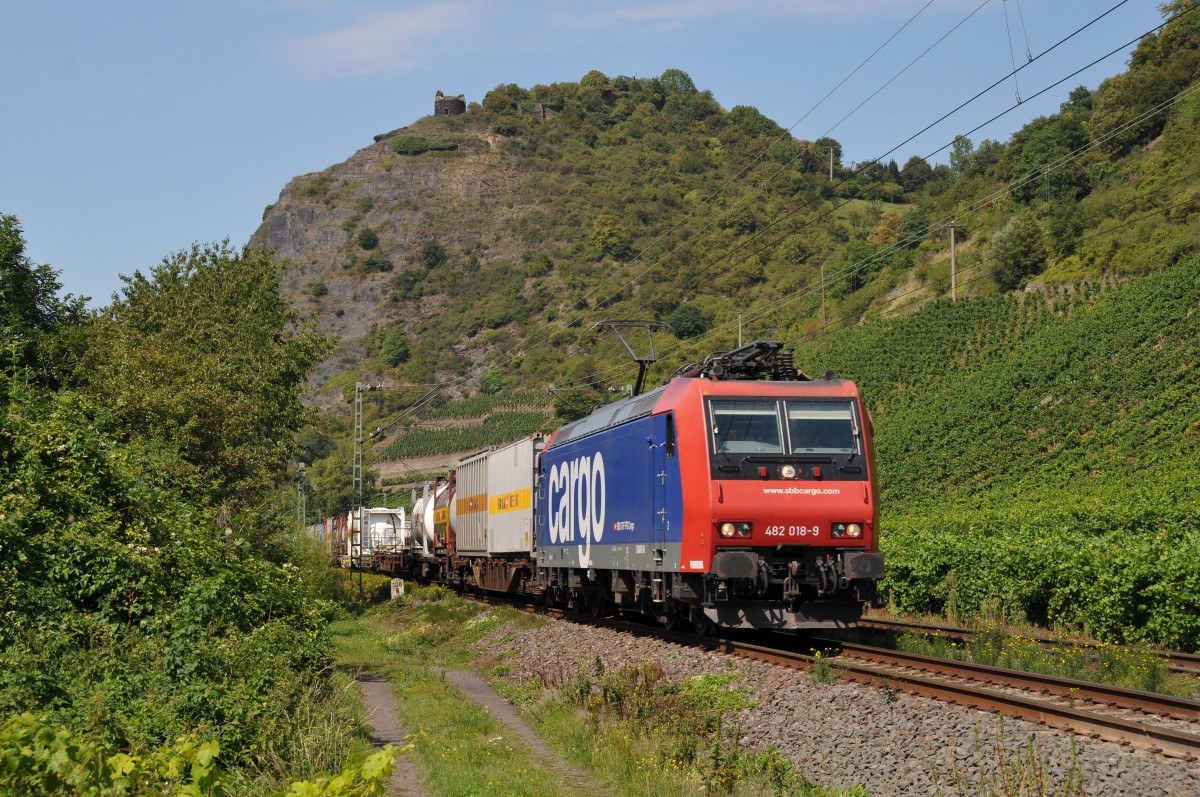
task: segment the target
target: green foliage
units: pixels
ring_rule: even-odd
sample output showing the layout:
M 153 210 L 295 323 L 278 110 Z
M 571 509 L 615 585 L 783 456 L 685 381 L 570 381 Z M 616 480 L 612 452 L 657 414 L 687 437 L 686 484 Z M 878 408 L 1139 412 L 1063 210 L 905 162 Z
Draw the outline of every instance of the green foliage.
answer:
M 380 351 L 380 355 L 389 365 L 397 366 L 408 360 L 411 352 L 408 340 L 403 329 L 399 327 L 392 330 L 384 339 Z
M 420 262 L 423 267 L 428 270 L 432 270 L 446 263 L 448 256 L 446 250 L 437 239 L 431 238 L 424 242 L 420 250 Z
M 620 259 L 627 257 L 631 254 L 631 236 L 629 231 L 614 214 L 599 214 L 593 221 L 589 242 L 598 258 L 607 255 Z
M 426 152 L 451 151 L 458 149 L 458 142 L 448 140 L 438 141 L 430 140 L 423 137 L 406 135 L 394 137 L 391 141 L 391 150 L 398 155 L 411 156 L 419 155 Z
M 328 656 L 321 634 L 327 604 L 313 599 L 291 562 L 273 563 L 261 557 L 255 546 L 284 558 L 292 548 L 269 533 L 269 519 L 280 516 L 276 506 L 259 515 L 247 510 L 218 527 L 207 481 L 165 442 L 145 438 L 124 442 L 112 415 L 79 394 L 30 391 L 20 379 L 4 374 L 0 389 L 7 412 L 0 428 L 3 450 L 0 464 L 0 588 L 0 716 L 35 708 L 90 738 L 125 748 L 149 748 L 203 728 L 239 768 L 284 750 L 299 731 L 293 723 L 326 687 Z
M 684 94 L 692 94 L 697 92 L 697 88 L 688 74 L 681 70 L 672 68 L 664 71 L 660 78 L 661 82 L 667 89 Z
M 328 294 L 329 291 L 326 283 L 322 281 L 316 281 L 310 288 L 310 293 L 315 298 L 320 298 Z
M 1011 290 L 1019 286 L 1023 280 L 1040 272 L 1045 266 L 1047 254 L 1042 231 L 1034 218 L 1029 213 L 1018 213 L 1012 217 L 1002 230 L 997 233 L 993 241 L 991 273 L 998 286 L 1003 290 Z
M 549 430 L 549 420 L 543 412 L 494 412 L 484 418 L 482 423 L 472 423 L 468 425 L 429 429 L 416 428 L 401 434 L 380 454 L 381 458 L 390 459 L 475 450 L 491 445 L 509 442 L 537 431 Z
M 235 254 L 225 244 L 178 254 L 145 276 L 137 272 L 108 309 L 78 324 L 76 385 L 70 389 L 41 382 L 16 362 L 0 370 L 0 665 L 0 770 L 0 791 L 16 794 L 263 794 L 287 770 L 300 777 L 342 765 L 361 732 L 332 671 L 324 626 L 332 609 L 315 583 L 326 569 L 295 536 L 293 500 L 280 503 L 272 489 L 280 478 L 303 414 L 298 395 L 305 371 L 325 353 L 325 340 L 297 325 L 296 313 L 278 297 L 278 267 L 265 253 Z M 371 794 L 358 769 L 328 780 L 328 793 Z M 218 748 L 229 770 L 227 779 L 213 764 Z M 181 736 L 208 740 L 166 747 Z
M 128 278 L 122 293 L 91 326 L 89 358 L 81 376 L 97 398 L 112 409 L 125 434 L 134 439 L 170 440 L 204 484 L 205 493 L 217 502 L 249 500 L 271 485 L 288 459 L 290 436 L 302 426 L 305 413 L 299 397 L 305 373 L 327 353 L 329 343 L 310 326 L 298 325 L 297 313 L 278 295 L 280 265 L 263 251 L 236 253 L 225 244 L 199 246 L 168 257 L 147 276 L 138 271 Z
M 707 331 L 709 322 L 698 308 L 690 304 L 685 304 L 679 306 L 668 316 L 664 320 L 674 331 L 677 337 L 684 339 L 696 337 Z
M 390 257 L 378 252 L 373 252 L 361 260 L 362 269 L 366 272 L 391 272 L 394 266 Z
M 1071 157 L 1088 145 L 1088 136 L 1082 123 L 1076 115 L 1070 113 L 1035 119 L 1015 134 L 1008 148 L 1011 173 L 1010 193 L 1017 202 L 1026 203 L 1039 199 L 1061 202 L 1071 202 L 1087 192 L 1089 186 L 1087 176 L 1077 159 Z
M 377 233 L 371 228 L 365 227 L 360 229 L 356 237 L 356 241 L 359 247 L 364 250 L 373 250 L 379 245 L 379 238 Z
M 36 369 L 47 381 L 58 382 L 64 361 L 71 355 L 69 348 L 72 339 L 64 333 L 82 325 L 85 298 L 58 297 L 61 286 L 56 273 L 50 266 L 34 264 L 25 253 L 25 243 L 17 217 L 0 213 L 0 351 L 8 362 L 15 357 L 16 362 Z
M 0 788 L 7 794 L 41 797 L 85 795 L 100 797 L 130 797 L 173 794 L 195 797 L 219 797 L 233 793 L 228 775 L 218 766 L 219 744 L 209 741 L 198 744 L 185 738 L 144 755 L 128 753 L 80 737 L 66 729 L 49 725 L 26 712 L 8 719 L 0 728 Z M 273 797 L 382 797 L 386 792 L 384 779 L 389 776 L 398 751 L 390 744 L 355 763 L 350 764 L 337 776 L 321 775 L 310 781 L 297 780 Z

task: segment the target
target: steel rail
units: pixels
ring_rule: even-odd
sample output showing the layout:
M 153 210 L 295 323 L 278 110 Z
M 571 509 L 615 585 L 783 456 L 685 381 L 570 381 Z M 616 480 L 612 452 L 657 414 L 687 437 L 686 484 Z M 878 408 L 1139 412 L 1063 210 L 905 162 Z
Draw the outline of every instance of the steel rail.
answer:
M 1072 699 L 1078 699 L 1105 706 L 1123 708 L 1193 722 L 1200 722 L 1200 701 L 1104 684 L 934 657 L 843 642 L 841 642 L 842 654 L 861 660 L 883 662 L 893 666 L 909 667 L 920 670 L 933 670 L 954 675 L 962 675 L 989 683 L 1027 689 Z
M 858 621 L 859 627 L 898 631 L 912 631 L 934 635 L 970 639 L 978 632 L 969 628 L 873 618 L 864 618 Z M 1164 651 L 1160 653 L 1166 661 L 1171 672 L 1200 678 L 1200 655 L 1180 652 Z M 1070 645 L 1093 649 L 1097 646 L 1090 643 L 1076 642 L 1041 636 L 1032 636 L 1033 641 L 1046 646 L 1060 647 Z

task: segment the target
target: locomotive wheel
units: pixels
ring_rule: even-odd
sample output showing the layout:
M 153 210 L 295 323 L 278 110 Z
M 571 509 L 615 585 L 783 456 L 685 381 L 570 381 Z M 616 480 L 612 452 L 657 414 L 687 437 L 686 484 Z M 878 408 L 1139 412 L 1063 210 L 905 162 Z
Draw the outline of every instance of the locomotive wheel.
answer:
M 707 637 L 713 635 L 716 631 L 716 625 L 698 608 L 692 611 L 691 621 L 696 635 L 702 637 Z
M 679 606 L 671 601 L 657 616 L 658 621 L 662 624 L 665 629 L 669 631 L 677 631 L 682 624 L 683 616 Z

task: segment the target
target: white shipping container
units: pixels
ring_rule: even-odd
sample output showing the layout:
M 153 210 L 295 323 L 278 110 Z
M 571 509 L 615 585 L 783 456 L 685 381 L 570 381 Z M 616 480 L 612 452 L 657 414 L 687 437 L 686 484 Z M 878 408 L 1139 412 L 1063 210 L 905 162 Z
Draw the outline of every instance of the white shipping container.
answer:
M 543 436 L 537 435 L 516 442 L 492 452 L 487 456 L 487 532 L 486 549 L 489 554 L 531 554 L 533 549 L 533 498 L 535 490 L 535 470 L 537 459 L 545 444 Z
M 488 551 L 487 539 L 488 529 L 488 459 L 496 452 L 485 452 L 460 461 L 455 472 L 456 488 L 451 510 L 451 523 L 454 529 L 457 549 L 460 554 L 481 555 Z

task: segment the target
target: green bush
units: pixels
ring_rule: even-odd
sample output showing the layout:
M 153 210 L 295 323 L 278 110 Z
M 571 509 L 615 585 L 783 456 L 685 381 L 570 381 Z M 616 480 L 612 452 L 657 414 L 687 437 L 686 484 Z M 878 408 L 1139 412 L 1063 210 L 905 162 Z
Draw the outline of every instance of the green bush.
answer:
M 362 266 L 365 271 L 370 272 L 389 272 L 393 270 L 393 264 L 390 258 L 380 253 L 372 253 L 362 260 Z
M 359 247 L 364 250 L 373 250 L 379 245 L 379 236 L 372 228 L 364 227 L 358 233 L 356 237 L 356 241 Z
M 419 136 L 404 135 L 392 139 L 391 148 L 395 154 L 413 156 L 430 151 L 452 151 L 458 148 L 457 142 L 451 141 L 432 141 Z

